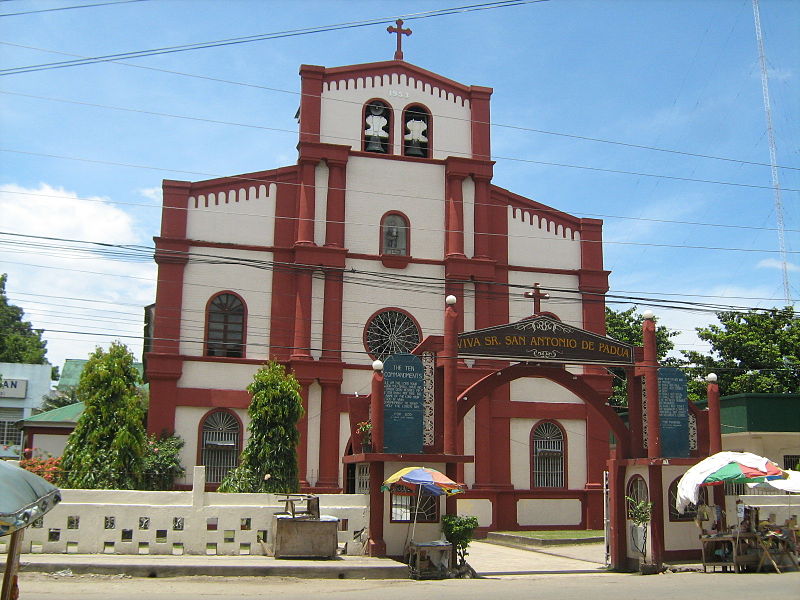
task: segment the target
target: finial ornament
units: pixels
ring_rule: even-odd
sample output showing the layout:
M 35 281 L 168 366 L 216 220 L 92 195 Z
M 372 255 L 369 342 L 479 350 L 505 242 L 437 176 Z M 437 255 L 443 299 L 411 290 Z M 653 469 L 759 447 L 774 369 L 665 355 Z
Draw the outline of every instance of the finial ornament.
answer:
M 399 18 L 396 22 L 396 27 L 389 26 L 386 30 L 390 33 L 395 33 L 397 36 L 397 45 L 394 57 L 395 60 L 403 60 L 402 43 L 402 35 L 406 35 L 410 36 L 413 31 L 409 28 L 403 29 L 403 20 Z

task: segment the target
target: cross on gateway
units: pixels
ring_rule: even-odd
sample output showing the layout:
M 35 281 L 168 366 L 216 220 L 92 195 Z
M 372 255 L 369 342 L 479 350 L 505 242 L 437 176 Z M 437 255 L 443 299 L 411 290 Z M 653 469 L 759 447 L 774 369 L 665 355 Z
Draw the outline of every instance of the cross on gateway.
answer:
M 409 28 L 403 29 L 403 20 L 399 18 L 396 22 L 396 27 L 389 26 L 386 30 L 390 33 L 396 33 L 397 37 L 397 48 L 393 58 L 396 60 L 403 60 L 402 43 L 402 35 L 406 35 L 410 36 L 413 31 Z
M 547 293 L 541 292 L 538 282 L 533 284 L 533 291 L 526 291 L 523 295 L 527 298 L 533 298 L 534 304 L 534 310 L 533 315 L 535 316 L 541 313 L 541 299 L 549 299 L 549 294 Z

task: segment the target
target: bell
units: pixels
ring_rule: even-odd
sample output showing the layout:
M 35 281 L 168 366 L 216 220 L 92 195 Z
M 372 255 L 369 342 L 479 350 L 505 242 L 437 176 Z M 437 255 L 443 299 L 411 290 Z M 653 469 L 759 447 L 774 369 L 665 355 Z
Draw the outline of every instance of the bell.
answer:
M 380 136 L 367 136 L 366 152 L 372 152 L 385 153 L 385 149 L 382 142 Z
M 425 154 L 422 149 L 419 143 L 420 142 L 413 141 L 406 143 L 405 150 L 405 154 L 408 156 L 421 157 L 425 157 Z

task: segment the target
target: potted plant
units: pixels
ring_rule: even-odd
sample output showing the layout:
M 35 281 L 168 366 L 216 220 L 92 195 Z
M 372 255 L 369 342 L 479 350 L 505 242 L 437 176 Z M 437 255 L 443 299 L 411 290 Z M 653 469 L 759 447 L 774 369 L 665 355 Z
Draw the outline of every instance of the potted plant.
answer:
M 365 453 L 372 452 L 372 443 L 371 434 L 373 426 L 370 420 L 357 423 L 356 427 L 356 431 L 361 437 L 362 451 Z
M 642 556 L 640 563 L 640 572 L 643 574 L 653 574 L 659 572 L 659 566 L 654 564 L 650 564 L 646 562 L 648 525 L 652 517 L 652 502 L 645 500 L 639 500 L 626 496 L 629 520 L 632 521 L 631 533 L 632 545 Z

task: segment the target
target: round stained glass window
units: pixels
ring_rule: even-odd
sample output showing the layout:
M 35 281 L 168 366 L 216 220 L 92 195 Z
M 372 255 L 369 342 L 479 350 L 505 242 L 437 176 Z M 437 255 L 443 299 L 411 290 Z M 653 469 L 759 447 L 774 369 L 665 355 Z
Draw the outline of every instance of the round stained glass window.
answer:
M 385 360 L 388 356 L 398 353 L 408 353 L 421 342 L 421 333 L 415 321 L 407 314 L 398 310 L 386 310 L 376 314 L 367 324 L 365 335 L 365 345 L 368 352 L 374 359 Z

